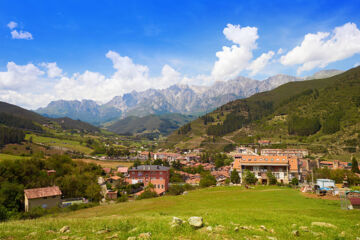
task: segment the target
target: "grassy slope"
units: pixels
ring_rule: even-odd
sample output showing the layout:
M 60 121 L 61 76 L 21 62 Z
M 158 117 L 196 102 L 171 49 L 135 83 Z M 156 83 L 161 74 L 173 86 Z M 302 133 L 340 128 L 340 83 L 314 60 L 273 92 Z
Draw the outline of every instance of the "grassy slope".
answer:
M 20 160 L 29 158 L 30 157 L 22 156 L 12 155 L 8 154 L 0 153 L 0 161 L 3 160 Z
M 93 150 L 87 147 L 80 144 L 80 142 L 66 139 L 60 139 L 56 138 L 39 136 L 34 134 L 27 134 L 25 139 L 28 140 L 31 136 L 33 139 L 31 140 L 35 143 L 44 144 L 50 146 L 57 146 L 59 147 L 77 151 L 87 154 L 91 153 Z
M 224 120 L 226 115 L 230 113 L 233 107 L 246 104 L 251 110 L 255 103 L 261 101 L 272 102 L 274 107 L 273 112 L 260 121 L 254 122 L 247 128 L 230 133 L 223 137 L 218 137 L 215 142 L 217 144 L 203 144 L 203 146 L 210 148 L 224 146 L 230 142 L 226 141 L 231 138 L 236 144 L 253 143 L 257 142 L 255 136 L 259 138 L 269 138 L 275 142 L 280 141 L 280 134 L 282 142 L 295 143 L 299 143 L 299 138 L 288 135 L 287 131 L 286 116 L 282 120 L 276 119 L 280 114 L 299 113 L 306 116 L 317 115 L 321 117 L 335 109 L 335 105 L 342 107 L 351 105 L 351 96 L 359 96 L 360 88 L 360 67 L 349 70 L 344 73 L 330 78 L 288 83 L 281 86 L 271 91 L 256 94 L 246 99 L 237 100 L 226 104 L 209 114 L 214 117 L 215 122 L 211 124 L 221 124 Z M 319 134 L 314 137 L 310 137 L 308 143 L 316 142 L 317 144 L 322 143 L 326 145 L 331 141 L 351 137 L 356 129 L 360 129 L 359 111 L 349 106 L 345 115 L 342 120 L 342 130 L 336 134 L 330 135 Z M 192 131 L 185 135 L 178 135 L 176 131 L 171 134 L 168 138 L 168 143 L 163 145 L 167 147 L 192 147 L 196 141 L 200 147 L 201 142 L 199 138 L 211 143 L 211 137 L 206 135 L 206 130 L 210 124 L 204 125 L 202 121 L 198 119 L 192 122 Z M 311 96 L 302 96 L 289 100 L 292 97 L 298 95 L 309 89 L 318 89 L 320 93 L 320 97 L 314 100 Z M 176 145 L 176 141 L 182 142 Z M 359 126 L 353 124 L 357 122 Z M 254 137 L 249 139 L 249 135 Z M 219 115 L 222 112 L 224 116 Z M 328 141 L 325 141 L 326 137 Z
M 86 239 L 104 239 L 117 233 L 120 239 L 126 239 L 130 236 L 135 236 L 143 232 L 151 232 L 154 239 L 242 239 L 256 235 L 264 239 L 268 236 L 274 236 L 278 239 L 315 239 L 314 235 L 309 232 L 300 231 L 300 237 L 295 237 L 290 234 L 293 229 L 292 224 L 297 224 L 297 228 L 301 226 L 308 226 L 311 231 L 322 233 L 324 236 L 316 239 L 335 239 L 341 231 L 345 231 L 346 239 L 354 239 L 360 235 L 360 228 L 355 225 L 360 223 L 359 210 L 349 211 L 341 210 L 339 201 L 314 199 L 302 196 L 300 192 L 289 188 L 278 188 L 258 187 L 254 190 L 245 190 L 238 187 L 218 187 L 193 191 L 184 196 L 169 196 L 153 199 L 102 206 L 35 220 L 21 221 L 13 221 L 0 224 L 0 238 L 11 238 L 22 239 L 30 233 L 37 232 L 36 239 L 53 239 L 61 236 L 57 233 L 47 233 L 48 230 L 58 231 L 64 225 L 70 226 L 71 232 L 65 235 L 76 237 L 86 236 Z M 224 225 L 224 229 L 209 233 L 203 230 L 193 230 L 187 225 L 172 229 L 169 224 L 174 216 L 186 219 L 191 216 L 203 216 L 206 226 Z M 235 233 L 233 224 L 252 226 L 257 229 L 263 224 L 268 229 L 274 229 L 274 233 L 252 230 L 240 230 Z M 337 229 L 316 227 L 311 227 L 311 222 L 320 221 L 331 223 L 337 226 Z M 110 229 L 109 233 L 97 234 L 101 229 Z

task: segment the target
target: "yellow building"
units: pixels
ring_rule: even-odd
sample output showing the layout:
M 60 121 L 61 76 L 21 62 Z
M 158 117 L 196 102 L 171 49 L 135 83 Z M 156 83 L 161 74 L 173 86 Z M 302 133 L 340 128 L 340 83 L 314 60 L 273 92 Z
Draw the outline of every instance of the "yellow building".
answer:
M 59 206 L 59 205 L 61 201 L 61 197 L 62 193 L 58 186 L 54 186 L 52 187 L 39 188 L 31 189 L 26 189 L 24 190 L 25 200 L 25 211 L 27 212 L 36 207 L 49 208 L 55 207 Z

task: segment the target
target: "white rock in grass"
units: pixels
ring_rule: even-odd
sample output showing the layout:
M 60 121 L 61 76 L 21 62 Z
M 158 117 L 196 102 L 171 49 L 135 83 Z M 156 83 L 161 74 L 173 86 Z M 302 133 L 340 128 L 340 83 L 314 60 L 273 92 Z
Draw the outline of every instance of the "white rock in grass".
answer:
M 272 240 L 277 240 L 277 238 L 275 237 L 268 236 L 267 239 Z
M 61 233 L 65 233 L 70 232 L 70 227 L 68 226 L 64 226 L 58 231 Z
M 130 237 L 128 237 L 127 240 L 136 240 L 136 237 L 132 236 Z
M 300 226 L 299 229 L 305 232 L 309 232 L 309 228 L 306 226 Z
M 214 229 L 210 226 L 209 225 L 206 229 L 207 231 L 212 232 L 213 230 Z
M 292 235 L 295 236 L 300 236 L 300 234 L 298 230 L 294 230 L 293 232 L 292 230 Z
M 173 217 L 173 219 L 171 223 L 173 225 L 179 225 L 183 224 L 184 221 L 181 219 L 177 217 Z
M 337 228 L 336 226 L 330 223 L 322 222 L 312 222 L 311 225 L 313 226 L 317 226 L 331 228 Z
M 201 217 L 192 216 L 194 217 L 190 217 L 188 220 L 188 223 L 192 226 L 196 228 L 199 228 L 203 226 L 203 218 Z

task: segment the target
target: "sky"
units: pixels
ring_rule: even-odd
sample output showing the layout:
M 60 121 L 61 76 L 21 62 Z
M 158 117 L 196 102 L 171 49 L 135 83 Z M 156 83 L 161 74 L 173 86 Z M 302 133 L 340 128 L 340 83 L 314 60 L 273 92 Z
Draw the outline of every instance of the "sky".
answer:
M 56 0 L 49 1 L 37 0 L 1 0 L 0 5 L 0 101 L 12 103 L 30 109 L 46 106 L 49 102 L 60 99 L 71 100 L 91 99 L 103 104 L 115 97 L 134 90 L 141 91 L 151 88 L 161 89 L 175 84 L 210 85 L 217 81 L 226 81 L 241 76 L 262 80 L 277 74 L 287 74 L 297 76 L 308 76 L 322 69 L 335 69 L 346 70 L 360 64 L 360 1 L 305 0 L 281 1 L 232 1 L 211 1 L 191 0 L 173 1 L 133 0 L 129 1 L 109 0 L 104 1 Z

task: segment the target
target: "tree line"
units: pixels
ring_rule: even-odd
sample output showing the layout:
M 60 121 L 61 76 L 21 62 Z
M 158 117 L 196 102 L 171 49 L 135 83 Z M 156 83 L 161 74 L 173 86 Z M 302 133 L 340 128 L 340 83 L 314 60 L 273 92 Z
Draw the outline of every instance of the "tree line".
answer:
M 23 140 L 24 142 L 25 134 L 22 130 L 6 127 L 0 126 L 0 147 L 11 143 L 21 143 Z

